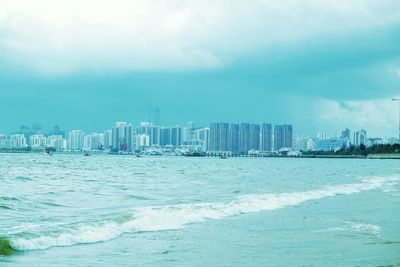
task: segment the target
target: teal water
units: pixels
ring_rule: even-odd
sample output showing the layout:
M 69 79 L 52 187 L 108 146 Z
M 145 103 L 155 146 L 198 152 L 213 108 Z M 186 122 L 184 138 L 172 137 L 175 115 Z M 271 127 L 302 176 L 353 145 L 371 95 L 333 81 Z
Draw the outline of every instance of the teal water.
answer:
M 0 154 L 0 237 L 10 242 L 15 251 L 9 256 L 0 256 L 0 266 L 388 266 L 400 266 L 400 162 L 395 160 L 297 159 L 269 158 L 230 158 L 226 160 L 211 158 L 104 156 L 17 154 Z

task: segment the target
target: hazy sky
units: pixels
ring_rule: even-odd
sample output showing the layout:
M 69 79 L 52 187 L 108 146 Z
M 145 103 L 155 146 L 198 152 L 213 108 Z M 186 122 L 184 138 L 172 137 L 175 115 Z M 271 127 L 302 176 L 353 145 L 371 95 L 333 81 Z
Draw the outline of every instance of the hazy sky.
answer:
M 321 131 L 333 136 L 347 126 L 353 130 L 365 128 L 370 136 L 397 136 L 398 123 L 397 106 L 390 98 L 400 95 L 400 0 L 243 0 L 239 1 L 119 0 L 0 0 L 0 132 L 11 132 L 23 124 L 37 123 L 48 129 L 56 124 L 67 130 L 75 128 L 90 131 L 110 128 L 115 121 L 139 122 L 147 120 L 150 108 L 160 107 L 162 123 L 169 125 L 184 124 L 191 119 L 198 126 L 218 121 L 293 123 L 297 134 L 312 135 Z

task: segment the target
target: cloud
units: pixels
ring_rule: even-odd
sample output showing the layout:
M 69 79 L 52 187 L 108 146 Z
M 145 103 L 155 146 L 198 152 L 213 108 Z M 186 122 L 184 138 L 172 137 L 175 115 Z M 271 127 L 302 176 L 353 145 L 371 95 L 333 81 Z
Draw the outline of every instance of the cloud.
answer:
M 392 133 L 392 136 L 397 136 L 398 124 L 398 112 L 399 112 L 397 103 L 392 102 L 390 98 L 386 99 L 377 99 L 354 101 L 340 101 L 325 99 L 321 99 L 315 102 L 312 109 L 314 114 L 318 114 L 317 119 L 321 124 L 328 125 L 333 125 L 336 127 L 350 127 L 354 130 L 365 129 L 369 132 L 369 135 L 383 136 Z
M 400 2 L 395 0 L 360 0 L 348 1 L 326 0 L 293 0 L 215 1 L 173 0 L 169 1 L 155 0 L 151 1 L 127 0 L 88 0 L 84 1 L 72 0 L 0 0 L 0 56 L 43 73 L 67 73 L 82 70 L 159 70 L 210 69 L 221 68 L 234 62 L 237 57 L 255 50 L 264 49 L 284 43 L 291 43 L 325 35 L 356 31 L 362 31 L 372 28 L 383 27 L 400 21 Z

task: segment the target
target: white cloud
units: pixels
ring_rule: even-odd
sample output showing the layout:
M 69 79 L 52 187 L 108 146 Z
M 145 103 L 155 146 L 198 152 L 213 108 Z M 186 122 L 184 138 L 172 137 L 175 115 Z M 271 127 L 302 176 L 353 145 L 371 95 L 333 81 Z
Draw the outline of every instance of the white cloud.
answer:
M 384 25 L 400 20 L 400 2 L 395 0 L 358 0 L 348 1 L 326 0 L 255 0 L 251 1 L 239 0 L 202 1 L 188 0 L 172 0 L 168 1 L 156 0 L 79 0 L 0 0 L 0 48 L 3 55 L 39 71 L 51 73 L 62 73 L 84 69 L 119 69 L 126 70 L 219 68 L 231 62 L 238 54 L 278 43 L 297 41 L 324 33 L 333 33 L 365 29 Z
M 319 122 L 324 125 L 332 125 L 344 127 L 350 127 L 354 130 L 365 128 L 369 133 L 369 135 L 382 136 L 397 136 L 398 132 L 399 107 L 397 103 L 392 102 L 391 99 L 378 99 L 351 101 L 338 101 L 325 99 L 321 99 L 316 101 L 313 107 L 313 113 L 318 115 Z

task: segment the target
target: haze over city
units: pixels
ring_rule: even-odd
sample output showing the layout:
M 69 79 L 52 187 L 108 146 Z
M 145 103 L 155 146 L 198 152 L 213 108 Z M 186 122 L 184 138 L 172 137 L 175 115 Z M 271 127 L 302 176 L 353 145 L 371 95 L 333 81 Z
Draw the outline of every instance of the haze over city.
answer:
M 150 108 L 159 106 L 162 111 L 161 123 L 168 125 L 184 124 L 189 121 L 205 126 L 215 121 L 290 123 L 296 126 L 296 134 L 313 135 L 317 132 L 325 132 L 332 135 L 347 127 L 354 129 L 366 128 L 370 136 L 397 136 L 397 105 L 391 102 L 392 97 L 400 96 L 400 1 L 307 1 L 300 3 L 292 1 L 235 1 L 235 5 L 222 1 L 176 1 L 172 2 L 154 1 L 149 2 L 133 1 L 29 1 L 14 1 L 0 0 L 0 61 L 1 115 L 0 132 L 11 132 L 23 125 L 37 123 L 48 129 L 57 123 L 64 129 L 84 129 L 91 132 L 107 128 L 116 121 L 128 121 L 136 124 L 147 119 Z

